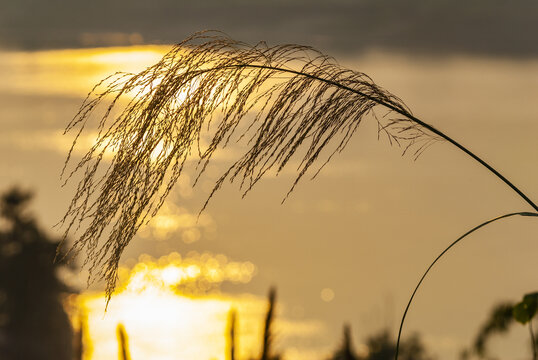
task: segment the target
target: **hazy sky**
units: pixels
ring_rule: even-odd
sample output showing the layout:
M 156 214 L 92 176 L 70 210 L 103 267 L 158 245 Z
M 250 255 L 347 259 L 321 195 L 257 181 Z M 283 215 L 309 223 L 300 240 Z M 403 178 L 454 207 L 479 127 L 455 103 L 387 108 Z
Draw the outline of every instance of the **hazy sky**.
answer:
M 180 3 L 176 1 L 12 1 L 0 0 L 0 177 L 0 191 L 15 183 L 36 190 L 35 213 L 49 230 L 63 214 L 73 193 L 74 183 L 61 190 L 59 176 L 71 138 L 60 135 L 92 84 L 113 71 L 134 71 L 155 62 L 169 47 L 153 47 L 134 54 L 125 49 L 62 51 L 27 51 L 39 49 L 174 42 L 197 30 L 214 28 L 246 41 L 297 42 L 315 45 L 337 56 L 341 65 L 371 74 L 375 81 L 401 97 L 417 114 L 470 147 L 501 170 L 533 198 L 538 200 L 537 135 L 538 53 L 535 36 L 538 32 L 538 3 L 534 1 L 334 1 L 328 2 L 294 1 L 263 2 L 245 1 L 204 1 Z M 131 262 L 144 252 L 159 257 L 171 252 L 206 251 L 255 264 L 258 270 L 250 284 L 224 285 L 225 292 L 263 295 L 271 284 L 277 285 L 286 317 L 321 322 L 325 330 L 312 340 L 328 348 L 339 343 L 341 324 L 351 322 L 356 341 L 386 325 L 394 331 L 409 295 L 424 268 L 453 239 L 481 221 L 511 211 L 531 209 L 500 182 L 448 144 L 436 144 L 415 162 L 377 136 L 375 122 L 364 122 L 344 153 L 334 158 L 315 181 L 304 180 L 283 206 L 279 203 L 293 182 L 294 168 L 289 168 L 280 176 L 267 178 L 242 201 L 237 186 L 226 186 L 212 200 L 200 225 L 192 224 L 162 236 L 149 232 L 135 238 L 122 259 Z M 409 315 L 407 333 L 420 330 L 432 351 L 449 360 L 469 342 L 493 304 L 501 300 L 515 300 L 536 288 L 538 276 L 534 266 L 538 249 L 536 220 L 518 219 L 490 227 L 458 247 L 432 272 Z M 178 185 L 167 212 L 190 222 L 205 200 L 212 181 L 225 169 L 217 161 L 197 188 L 190 190 L 189 181 Z M 510 342 L 500 339 L 493 348 L 504 359 L 520 359 L 527 346 L 527 329 L 517 328 Z M 330 287 L 335 298 L 324 302 L 322 292 Z
M 538 49 L 535 45 L 535 35 L 538 31 L 538 3 L 533 0 L 474 0 L 464 1 L 442 0 L 356 0 L 309 1 L 303 0 L 274 1 L 212 0 L 187 1 L 165 0 L 133 0 L 129 1 L 115 0 L 74 1 L 52 0 L 0 0 L 0 46 L 25 49 L 127 44 L 131 42 L 160 43 L 174 43 L 194 32 L 207 29 L 221 30 L 238 39 L 250 42 L 265 40 L 271 42 L 293 42 L 316 46 L 324 50 L 343 52 L 360 52 L 373 49 L 389 49 L 414 53 L 465 53 L 510 56 L 538 56 Z

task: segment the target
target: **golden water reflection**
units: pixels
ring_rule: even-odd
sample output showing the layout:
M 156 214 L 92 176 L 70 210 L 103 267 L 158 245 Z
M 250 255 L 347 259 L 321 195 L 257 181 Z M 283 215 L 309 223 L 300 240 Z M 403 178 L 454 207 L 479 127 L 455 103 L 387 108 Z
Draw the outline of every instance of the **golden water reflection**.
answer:
M 73 99 L 73 110 L 65 114 L 65 118 L 61 118 L 51 110 L 38 108 L 33 115 L 45 125 L 42 129 L 22 130 L 14 129 L 8 134 L 0 134 L 0 141 L 15 147 L 29 150 L 38 148 L 64 154 L 68 152 L 72 146 L 75 134 L 71 133 L 64 135 L 63 131 L 68 122 L 76 113 L 77 107 L 93 88 L 100 83 L 97 92 L 106 89 L 106 84 L 118 79 L 121 75 L 113 76 L 117 73 L 137 73 L 158 62 L 173 46 L 138 45 L 134 46 L 82 49 L 75 49 L 36 51 L 30 52 L 0 51 L 0 93 L 32 98 L 40 98 L 46 104 L 53 104 L 52 99 Z M 84 132 L 79 135 L 73 154 L 77 157 L 84 156 L 91 147 L 97 144 L 96 152 L 105 150 L 103 156 L 106 161 L 113 158 L 115 146 L 113 138 L 102 138 L 98 144 L 99 133 L 95 122 L 89 122 Z M 162 142 L 157 144 L 152 153 L 152 159 L 167 156 L 171 150 L 171 144 Z M 145 94 L 158 83 L 160 79 L 156 79 L 144 88 L 137 87 L 124 94 L 124 101 L 135 95 Z M 181 103 L 190 91 L 198 86 L 196 78 L 190 85 L 176 94 L 176 102 Z M 214 158 L 225 160 L 236 157 L 232 150 L 218 151 Z M 205 149 L 209 143 L 211 131 L 203 134 L 200 140 L 201 149 Z M 94 114 L 96 119 L 106 110 L 106 106 L 98 106 Z M 115 116 L 125 103 L 120 101 L 111 116 Z M 18 116 L 18 112 L 9 116 Z
M 198 241 L 203 236 L 206 238 L 214 238 L 216 233 L 216 225 L 211 217 L 208 213 L 194 214 L 184 207 L 178 206 L 172 201 L 165 201 L 157 214 L 146 224 L 142 226 L 138 234 L 141 238 L 149 240 L 166 240 L 179 235 L 183 242 L 189 244 Z M 186 185 L 184 180 L 178 184 L 178 194 L 183 197 L 187 197 L 192 191 L 190 184 L 190 178 L 186 178 Z M 184 189 L 191 191 L 189 192 L 185 191 Z
M 0 91 L 14 92 L 28 94 L 50 94 L 73 96 L 85 96 L 91 88 L 105 77 L 116 72 L 138 72 L 155 63 L 169 50 L 171 46 L 132 46 L 126 47 L 57 50 L 28 52 L 0 52 L 0 74 L 3 80 L 0 84 Z
M 143 254 L 132 268 L 122 267 L 120 273 L 120 282 L 117 292 L 112 298 L 105 313 L 106 297 L 104 293 L 85 293 L 71 298 L 73 319 L 76 327 L 78 315 L 82 314 L 87 317 L 85 328 L 85 360 L 96 359 L 102 360 L 117 359 L 118 349 L 116 330 L 119 323 L 123 324 L 128 335 L 132 359 L 150 359 L 163 360 L 174 359 L 193 360 L 226 358 L 226 335 L 228 313 L 233 307 L 238 313 L 237 326 L 238 348 L 236 352 L 239 359 L 253 357 L 259 354 L 264 315 L 267 307 L 265 298 L 248 294 L 236 295 L 223 294 L 217 289 L 222 282 L 249 283 L 257 268 L 250 262 L 233 262 L 223 255 L 202 254 L 192 253 L 184 258 L 177 252 L 157 259 Z M 275 322 L 279 336 L 299 333 L 306 337 L 319 330 L 319 324 L 292 322 L 282 319 Z

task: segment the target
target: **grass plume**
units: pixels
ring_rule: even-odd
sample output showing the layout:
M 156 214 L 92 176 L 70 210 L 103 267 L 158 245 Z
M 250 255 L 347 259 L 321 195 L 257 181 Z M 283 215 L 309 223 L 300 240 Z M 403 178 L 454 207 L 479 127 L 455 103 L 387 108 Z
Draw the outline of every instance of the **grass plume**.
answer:
M 76 136 L 61 175 L 68 180 L 79 172 L 81 176 L 75 194 L 61 223 L 65 229 L 65 238 L 73 232 L 75 240 L 70 252 L 86 251 L 84 265 L 89 265 L 90 279 L 103 278 L 107 281 L 106 291 L 109 299 L 115 287 L 120 256 L 140 227 L 155 215 L 182 174 L 188 159 L 197 158 L 197 182 L 217 150 L 242 141 L 247 148 L 229 167 L 216 182 L 202 210 L 225 181 L 238 182 L 245 196 L 269 170 L 281 171 L 294 159 L 298 161 L 297 175 L 286 198 L 315 163 L 321 163 L 314 172 L 313 178 L 333 156 L 344 149 L 362 121 L 370 115 L 378 124 L 379 135 L 386 135 L 390 142 L 417 156 L 437 140 L 446 140 L 486 168 L 514 191 L 537 212 L 538 206 L 505 177 L 482 159 L 452 138 L 416 117 L 399 98 L 375 84 L 366 74 L 342 68 L 331 58 L 309 47 L 294 45 L 268 46 L 262 42 L 252 46 L 231 39 L 219 33 L 196 33 L 177 45 L 156 64 L 137 74 L 117 73 L 105 79 L 94 87 L 65 131 L 76 131 Z M 100 107 L 106 105 L 97 122 L 98 137 L 95 143 L 72 170 L 68 170 L 72 152 L 80 136 Z M 103 161 L 106 151 L 114 152 L 110 164 L 104 166 Z M 374 112 L 375 107 L 382 109 L 383 115 L 378 117 Z
M 107 279 L 107 292 L 110 297 L 114 288 L 121 254 L 141 226 L 156 214 L 183 171 L 187 160 L 198 156 L 197 179 L 201 176 L 217 150 L 239 141 L 246 143 L 246 150 L 218 179 L 207 202 L 225 181 L 237 181 L 245 195 L 271 168 L 279 172 L 294 158 L 299 161 L 298 173 L 288 195 L 318 159 L 324 157 L 314 175 L 337 153 L 342 151 L 367 115 L 378 121 L 378 132 L 416 156 L 440 137 L 417 121 L 400 99 L 375 84 L 372 79 L 363 73 L 342 68 L 331 58 L 309 47 L 294 45 L 268 46 L 263 42 L 253 46 L 238 42 L 218 33 L 198 33 L 178 44 L 156 64 L 137 74 L 117 73 L 99 83 L 90 93 L 65 131 L 77 132 L 62 175 L 67 181 L 78 172 L 81 176 L 74 197 L 62 221 L 66 235 L 76 233 L 72 252 L 86 251 L 85 265 L 89 264 L 90 277 Z M 98 137 L 95 143 L 72 170 L 68 170 L 73 149 L 101 103 L 106 107 L 97 122 Z M 105 166 L 103 159 L 106 151 L 115 153 L 110 163 Z M 376 106 L 382 106 L 384 116 L 377 117 L 372 111 Z M 203 139 L 209 135 L 208 145 L 204 146 Z M 98 241 L 107 234 L 103 244 Z

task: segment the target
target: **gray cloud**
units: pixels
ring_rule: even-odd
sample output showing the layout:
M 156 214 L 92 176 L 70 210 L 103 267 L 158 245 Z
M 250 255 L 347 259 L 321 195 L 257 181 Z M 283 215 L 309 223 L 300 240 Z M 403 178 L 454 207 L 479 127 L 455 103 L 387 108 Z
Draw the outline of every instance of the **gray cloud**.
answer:
M 293 42 L 312 45 L 323 50 L 341 53 L 360 52 L 372 49 L 387 49 L 410 53 L 435 54 L 441 55 L 455 53 L 518 57 L 532 57 L 538 55 L 535 37 L 538 32 L 538 3 L 534 0 L 472 0 L 464 1 L 442 0 L 388 0 L 278 1 L 201 0 L 197 1 L 157 0 L 95 0 L 91 1 L 37 0 L 0 0 L 0 47 L 28 49 L 74 47 L 136 43 L 174 43 L 193 32 L 205 29 L 219 29 L 236 38 L 250 42 L 265 40 L 271 43 Z

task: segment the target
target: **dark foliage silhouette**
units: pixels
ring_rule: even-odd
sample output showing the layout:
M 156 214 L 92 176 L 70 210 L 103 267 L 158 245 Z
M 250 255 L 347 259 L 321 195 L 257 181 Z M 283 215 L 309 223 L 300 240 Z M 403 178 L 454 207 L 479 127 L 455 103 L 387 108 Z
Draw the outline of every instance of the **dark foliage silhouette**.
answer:
M 510 326 L 514 321 L 512 314 L 513 303 L 504 303 L 495 307 L 491 313 L 485 324 L 483 324 L 474 342 L 473 349 L 477 355 L 483 358 L 487 358 L 488 357 L 486 345 L 490 337 L 495 334 L 501 334 L 507 332 Z
M 0 358 L 4 360 L 33 360 L 37 359 L 72 360 L 72 331 L 69 320 L 62 305 L 60 295 L 70 290 L 58 279 L 56 271 L 65 264 L 53 262 L 59 241 L 51 239 L 39 229 L 35 220 L 27 214 L 27 207 L 32 197 L 31 193 L 15 188 L 0 196 L 0 214 L 4 225 L 0 231 Z
M 530 349 L 533 355 L 533 359 L 537 359 L 537 354 L 538 342 L 536 339 L 533 328 L 533 322 L 537 308 L 538 293 L 524 295 L 523 301 L 519 303 L 505 302 L 497 304 L 491 311 L 487 319 L 481 326 L 475 337 L 472 346 L 468 349 L 464 349 L 461 353 L 461 360 L 469 359 L 475 356 L 482 359 L 493 359 L 496 357 L 488 351 L 488 344 L 493 336 L 506 334 L 516 323 L 528 324 L 530 335 Z
M 396 354 L 396 343 L 387 329 L 367 339 L 366 343 L 369 350 L 369 354 L 365 360 L 393 360 Z M 399 348 L 398 358 L 404 360 L 433 360 L 427 353 L 418 335 L 414 334 L 400 344 L 400 350 Z
M 340 346 L 330 358 L 330 360 L 390 360 L 394 359 L 396 352 L 396 342 L 387 329 L 383 330 L 367 338 L 365 344 L 367 348 L 367 355 L 360 355 L 355 352 L 352 342 L 351 335 L 351 329 L 347 324 L 344 328 L 343 339 Z M 432 360 L 433 358 L 428 355 L 426 349 L 417 333 L 400 343 L 399 356 L 400 359 L 409 360 Z

